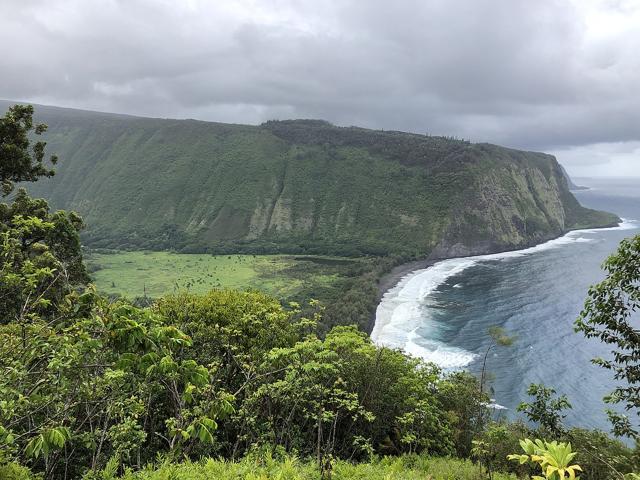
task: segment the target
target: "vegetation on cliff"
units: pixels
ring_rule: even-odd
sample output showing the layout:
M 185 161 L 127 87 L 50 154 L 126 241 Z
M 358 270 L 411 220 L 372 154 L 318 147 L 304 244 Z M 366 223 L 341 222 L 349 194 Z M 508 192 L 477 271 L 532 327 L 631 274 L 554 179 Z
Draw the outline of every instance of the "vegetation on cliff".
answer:
M 39 106 L 38 117 L 49 124 L 46 138 L 51 148 L 66 159 L 53 179 L 31 187 L 32 193 L 50 198 L 55 207 L 77 210 L 89 224 L 83 240 L 93 247 L 171 249 L 193 252 L 312 253 L 336 255 L 397 254 L 407 257 L 425 257 L 430 254 L 477 253 L 527 246 L 577 227 L 615 224 L 617 217 L 582 208 L 569 191 L 562 170 L 553 156 L 440 137 L 342 127 L 311 120 L 274 121 L 258 126 L 233 125 L 187 120 L 167 120 L 132 117 Z

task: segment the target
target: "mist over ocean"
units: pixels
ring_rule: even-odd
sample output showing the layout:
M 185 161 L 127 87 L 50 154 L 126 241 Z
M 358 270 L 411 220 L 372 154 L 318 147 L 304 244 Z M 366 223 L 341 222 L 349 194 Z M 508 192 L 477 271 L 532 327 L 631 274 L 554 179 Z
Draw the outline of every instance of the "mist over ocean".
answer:
M 496 402 L 506 408 L 505 415 L 513 416 L 518 403 L 526 398 L 526 388 L 531 383 L 543 383 L 567 395 L 574 406 L 565 420 L 571 425 L 609 430 L 602 399 L 615 385 L 611 372 L 590 364 L 591 357 L 607 355 L 608 349 L 596 340 L 588 340 L 573 331 L 573 324 L 584 302 L 589 286 L 603 279 L 601 264 L 623 238 L 640 233 L 640 179 L 579 179 L 575 182 L 592 188 L 573 193 L 584 206 L 614 212 L 626 221 L 619 228 L 576 231 L 556 240 L 519 252 L 446 260 L 426 269 L 409 274 L 385 294 L 378 308 L 372 338 L 377 342 L 404 350 L 450 369 L 461 368 L 477 371 L 489 342 L 487 331 L 491 325 L 501 326 L 519 337 L 512 347 L 499 347 L 490 354 L 487 367 L 494 377 L 492 385 Z

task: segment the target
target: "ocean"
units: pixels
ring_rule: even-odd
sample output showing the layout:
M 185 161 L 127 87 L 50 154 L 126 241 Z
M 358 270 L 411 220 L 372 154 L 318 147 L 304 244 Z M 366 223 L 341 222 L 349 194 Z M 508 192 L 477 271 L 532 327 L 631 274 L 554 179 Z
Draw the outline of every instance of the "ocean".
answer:
M 567 396 L 573 405 L 565 421 L 569 425 L 609 430 L 602 398 L 616 385 L 611 372 L 589 363 L 594 356 L 607 356 L 609 347 L 574 332 L 574 323 L 584 303 L 589 286 L 600 281 L 604 276 L 601 265 L 623 239 L 640 233 L 640 179 L 579 179 L 575 182 L 591 188 L 573 193 L 584 206 L 613 212 L 625 220 L 618 228 L 573 231 L 562 237 L 525 250 L 490 255 L 444 260 L 428 268 L 415 271 L 403 277 L 397 285 L 385 293 L 378 307 L 372 338 L 377 343 L 404 349 L 408 353 L 439 364 L 445 370 L 466 369 L 476 373 L 480 371 L 482 357 L 489 344 L 488 329 L 496 324 L 518 338 L 511 347 L 496 347 L 489 356 L 486 367 L 491 374 L 492 395 L 504 416 L 515 418 L 517 404 L 527 399 L 526 390 L 530 383 L 542 383 Z

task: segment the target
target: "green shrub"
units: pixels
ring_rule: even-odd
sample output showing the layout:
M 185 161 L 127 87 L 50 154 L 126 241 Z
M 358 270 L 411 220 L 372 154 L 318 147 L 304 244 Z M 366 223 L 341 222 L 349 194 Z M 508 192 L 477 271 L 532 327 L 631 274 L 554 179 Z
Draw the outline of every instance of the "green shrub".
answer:
M 620 441 L 612 438 L 602 431 L 575 428 L 568 431 L 562 439 L 570 442 L 578 454 L 574 460 L 583 467 L 584 471 L 580 476 L 581 480 L 594 480 L 619 478 L 623 474 L 640 471 L 640 452 L 637 448 L 633 450 Z
M 293 457 L 286 457 L 280 460 L 268 457 L 249 457 L 237 462 L 228 462 L 211 459 L 196 463 L 172 464 L 123 476 L 121 480 L 241 480 L 321 480 L 321 475 L 313 463 L 299 460 Z M 331 480 L 484 480 L 487 476 L 477 466 L 466 460 L 411 455 L 406 457 L 386 458 L 370 463 L 355 464 L 344 461 L 335 462 L 331 471 Z M 497 473 L 493 476 L 493 480 L 516 480 L 513 475 Z
M 18 464 L 14 463 L 8 463 L 10 464 L 0 465 L 0 480 L 36 480 L 41 478 L 40 476 L 36 476 L 27 468 Z
M 535 465 L 540 468 L 541 473 L 545 477 L 534 476 L 535 479 L 562 480 L 566 478 L 574 480 L 579 473 L 584 469 L 573 461 L 577 454 L 570 443 L 566 443 L 554 441 L 549 442 L 538 439 L 534 441 L 527 439 L 523 439 L 520 444 L 524 454 L 512 454 L 508 456 L 509 460 L 514 461 L 520 464 L 530 464 Z
M 523 422 L 500 422 L 498 423 L 490 423 L 480 435 L 475 439 L 482 444 L 482 450 L 481 455 L 473 455 L 476 459 L 492 470 L 515 473 L 519 476 L 530 476 L 534 474 L 535 470 L 527 465 L 519 465 L 506 459 L 508 455 L 520 449 L 520 440 L 531 435 L 531 431 Z

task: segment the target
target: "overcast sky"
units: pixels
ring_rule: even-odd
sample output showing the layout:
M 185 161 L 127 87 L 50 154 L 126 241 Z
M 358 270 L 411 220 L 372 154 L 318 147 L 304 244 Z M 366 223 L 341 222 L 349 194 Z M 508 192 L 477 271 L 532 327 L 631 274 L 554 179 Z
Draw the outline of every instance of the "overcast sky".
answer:
M 322 118 L 337 124 L 441 134 L 554 153 L 573 175 L 640 176 L 640 0 L 359 0 L 265 0 L 261 1 L 111 0 L 0 0 L 0 98 L 139 115 L 251 123 L 277 118 Z

